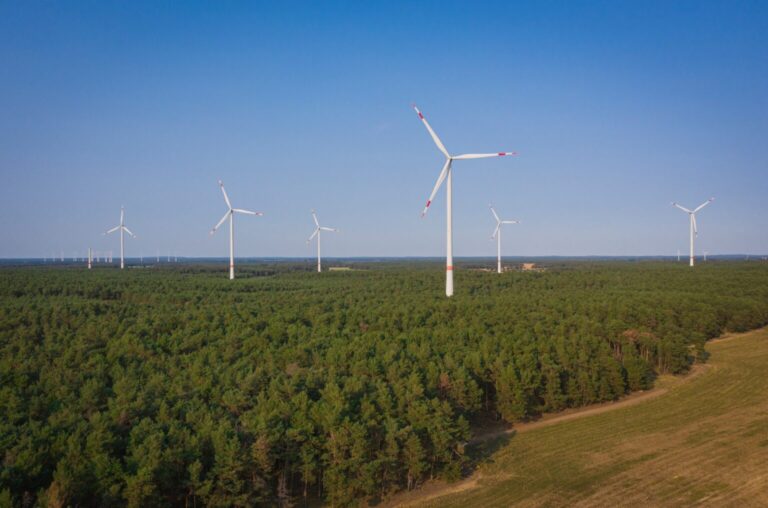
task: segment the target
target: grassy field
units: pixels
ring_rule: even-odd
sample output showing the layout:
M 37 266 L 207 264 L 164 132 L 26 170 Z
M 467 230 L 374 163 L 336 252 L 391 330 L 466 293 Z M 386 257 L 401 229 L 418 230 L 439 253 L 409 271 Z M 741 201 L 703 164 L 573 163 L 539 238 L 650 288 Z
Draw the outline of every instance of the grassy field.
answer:
M 659 389 L 667 391 L 661 395 L 610 411 L 534 429 L 504 438 L 509 440 L 470 478 L 440 490 L 404 501 L 413 506 L 639 506 L 688 506 L 692 505 L 741 506 L 768 506 L 768 328 L 711 342 L 706 348 L 712 353 L 709 363 L 691 379 L 665 377 L 659 380 Z

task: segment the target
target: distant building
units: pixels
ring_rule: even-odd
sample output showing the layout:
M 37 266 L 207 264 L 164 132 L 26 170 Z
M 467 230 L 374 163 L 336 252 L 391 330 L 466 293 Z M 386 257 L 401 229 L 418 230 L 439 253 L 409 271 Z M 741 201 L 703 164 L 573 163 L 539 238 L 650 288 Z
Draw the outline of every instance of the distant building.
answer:
M 523 263 L 522 266 L 522 270 L 525 271 L 532 271 L 537 270 L 536 264 L 534 263 Z

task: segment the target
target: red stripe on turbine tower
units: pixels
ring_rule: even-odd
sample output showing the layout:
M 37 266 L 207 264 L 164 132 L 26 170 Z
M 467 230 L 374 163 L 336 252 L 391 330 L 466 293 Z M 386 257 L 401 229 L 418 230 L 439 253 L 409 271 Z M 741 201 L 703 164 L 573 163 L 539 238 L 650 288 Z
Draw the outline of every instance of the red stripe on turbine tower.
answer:
M 451 271 L 455 268 L 451 265 L 447 265 L 449 266 L 446 266 L 446 270 L 449 271 Z

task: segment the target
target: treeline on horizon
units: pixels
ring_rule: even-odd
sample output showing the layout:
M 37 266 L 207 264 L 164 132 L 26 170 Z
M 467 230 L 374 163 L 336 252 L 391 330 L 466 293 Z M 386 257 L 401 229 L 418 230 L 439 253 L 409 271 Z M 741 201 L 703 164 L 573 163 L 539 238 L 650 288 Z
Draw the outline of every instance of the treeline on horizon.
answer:
M 501 274 L 462 270 L 456 273 L 457 295 L 451 299 L 443 297 L 443 271 L 415 263 L 357 265 L 358 271 L 307 274 L 303 265 L 260 264 L 238 267 L 241 278 L 230 282 L 220 267 L 188 266 L 151 270 L 21 268 L 0 270 L 0 506 L 239 506 L 287 504 L 319 499 L 333 505 L 348 505 L 359 499 L 382 499 L 434 477 L 458 479 L 468 460 L 464 449 L 473 422 L 492 417 L 515 423 L 551 411 L 616 399 L 632 391 L 649 388 L 659 373 L 684 373 L 694 361 L 706 360 L 705 341 L 728 331 L 744 331 L 768 324 L 768 266 L 756 263 L 710 263 L 691 269 L 681 263 L 560 263 L 543 272 Z

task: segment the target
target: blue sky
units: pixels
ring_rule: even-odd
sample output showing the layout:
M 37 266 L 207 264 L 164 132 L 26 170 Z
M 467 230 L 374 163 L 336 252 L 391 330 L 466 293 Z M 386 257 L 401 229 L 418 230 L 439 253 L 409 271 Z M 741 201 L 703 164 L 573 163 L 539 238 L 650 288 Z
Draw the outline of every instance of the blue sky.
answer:
M 236 224 L 238 256 L 306 256 L 314 251 L 304 242 L 313 229 L 309 209 L 316 208 L 322 221 L 343 231 L 323 241 L 327 256 L 444 255 L 445 197 L 441 190 L 425 220 L 418 216 L 444 161 L 409 105 L 416 102 L 452 153 L 517 150 L 520 157 L 457 162 L 454 167 L 455 255 L 495 255 L 489 201 L 506 217 L 523 221 L 504 232 L 504 255 L 654 255 L 687 251 L 687 216 L 669 205 L 674 199 L 692 208 L 713 195 L 717 201 L 700 213 L 698 246 L 712 253 L 768 253 L 768 4 L 764 2 L 580 2 L 576 1 L 518 2 L 62 2 L 0 1 L 0 216 L 0 257 L 23 257 L 119 248 L 117 240 L 100 234 L 118 222 L 120 204 L 125 205 L 127 223 L 140 238 L 127 241 L 127 255 L 175 252 L 181 256 L 226 256 L 227 234 L 209 237 L 208 232 L 226 210 L 215 181 L 223 178 L 235 206 L 265 211 L 264 218 L 243 218 Z

